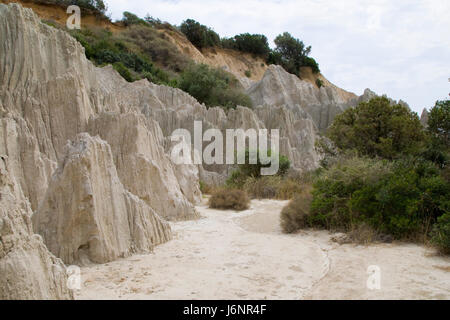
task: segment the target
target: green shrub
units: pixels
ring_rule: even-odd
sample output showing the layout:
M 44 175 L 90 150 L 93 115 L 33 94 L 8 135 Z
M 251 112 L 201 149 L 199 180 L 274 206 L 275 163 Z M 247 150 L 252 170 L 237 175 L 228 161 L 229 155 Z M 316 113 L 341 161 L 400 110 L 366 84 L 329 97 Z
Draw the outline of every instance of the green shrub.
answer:
M 226 186 L 232 188 L 242 189 L 248 177 L 242 173 L 242 171 L 238 169 L 234 170 L 233 170 L 230 176 L 226 181 Z
M 314 58 L 310 57 L 304 57 L 303 64 L 303 66 L 306 66 L 311 68 L 313 73 L 316 74 L 320 72 L 319 64 L 318 64 Z
M 187 38 L 193 45 L 200 49 L 209 47 L 218 46 L 220 45 L 220 39 L 219 35 L 209 28 L 199 23 L 192 19 L 187 19 L 180 25 L 180 30 Z
M 333 142 L 338 149 L 343 150 L 356 150 L 360 155 L 372 157 L 380 157 L 388 159 L 397 159 L 409 155 L 417 155 L 422 151 L 425 140 L 425 132 L 416 113 L 412 112 L 409 108 L 401 104 L 393 104 L 385 97 L 376 97 L 367 102 L 360 103 L 357 107 L 348 109 L 343 113 L 337 116 L 327 133 L 328 138 Z
M 203 103 L 208 107 L 221 106 L 227 108 L 234 108 L 238 105 L 249 107 L 251 107 L 251 100 L 241 89 L 237 80 L 234 76 L 224 71 L 224 70 L 212 68 L 204 64 L 191 64 L 181 75 L 179 83 L 179 88 L 196 98 L 199 102 Z
M 239 165 L 239 169 L 242 173 L 244 177 L 253 177 L 257 178 L 261 177 L 262 168 L 270 167 L 270 164 L 264 165 L 261 161 L 260 154 L 260 150 L 256 150 L 257 156 L 257 164 L 250 164 L 250 151 L 246 148 L 245 155 L 245 164 Z M 290 168 L 291 164 L 290 160 L 286 156 L 282 155 L 278 155 L 278 159 L 279 163 L 279 168 L 278 175 L 282 176 L 287 174 Z M 267 156 L 270 157 L 272 156 L 272 150 L 267 150 Z
M 41 21 L 45 24 L 54 28 L 58 29 L 62 28 L 53 20 L 48 20 L 42 19 Z
M 245 192 L 240 190 L 234 189 L 222 189 L 215 192 L 211 197 L 209 201 L 209 207 L 215 209 L 220 209 L 241 211 L 249 209 L 250 200 Z
M 240 52 L 245 52 L 264 57 L 267 57 L 271 50 L 268 43 L 267 37 L 263 35 L 258 34 L 254 34 L 244 33 L 236 36 L 232 38 L 225 38 L 221 40 L 222 47 L 242 51 Z
M 113 64 L 113 68 L 127 81 L 129 82 L 133 82 L 135 80 L 132 74 L 128 68 L 121 62 L 117 62 Z
M 317 79 L 316 82 L 317 87 L 320 88 L 324 85 L 323 81 L 321 79 Z
M 450 100 L 446 100 L 442 101 L 437 101 L 434 107 L 430 111 L 428 122 L 428 129 L 431 134 L 441 141 L 443 146 L 446 148 L 450 148 Z
M 300 76 L 300 68 L 306 66 L 311 67 L 314 74 L 320 72 L 318 63 L 312 58 L 307 56 L 311 53 L 311 46 L 306 47 L 304 43 L 300 40 L 295 38 L 287 32 L 286 32 L 276 37 L 274 41 L 276 45 L 275 50 L 269 53 L 267 60 L 269 64 L 274 64 L 281 65 L 287 72 Z
M 299 230 L 310 226 L 309 221 L 310 208 L 312 199 L 310 193 L 306 192 L 298 195 L 282 210 L 280 218 L 280 222 L 283 233 L 293 233 Z
M 121 33 L 120 37 L 129 43 L 133 44 L 135 48 L 138 48 L 140 52 L 146 55 L 150 60 L 167 69 L 177 73 L 183 71 L 189 64 L 191 60 L 181 53 L 175 45 L 168 40 L 164 38 L 162 34 L 155 29 L 144 25 L 133 25 Z
M 105 4 L 103 0 L 33 0 L 32 2 L 40 4 L 53 4 L 61 6 L 65 9 L 71 5 L 75 5 L 79 6 L 83 14 L 84 13 L 95 14 L 100 16 L 104 18 L 108 18 L 105 15 L 107 10 L 107 6 Z
M 260 160 L 259 150 L 257 150 L 257 164 L 250 164 L 250 152 L 247 148 L 245 152 L 245 164 L 238 165 L 238 169 L 234 170 L 226 182 L 226 186 L 230 187 L 247 190 L 250 195 L 255 198 L 269 198 L 290 199 L 293 193 L 292 190 L 295 190 L 294 183 L 293 181 L 291 185 L 288 179 L 284 179 L 279 178 L 286 175 L 290 168 L 290 162 L 286 156 L 282 155 L 279 156 L 279 170 L 277 176 L 269 176 L 261 177 L 261 169 L 265 167 L 270 167 L 270 165 L 263 165 Z M 268 156 L 270 157 L 272 151 L 268 150 Z
M 129 26 L 139 24 L 144 25 L 148 25 L 148 22 L 147 22 L 143 19 L 140 18 L 136 15 L 132 13 L 126 11 L 124 12 L 123 13 L 123 17 L 121 21 L 125 26 Z
M 251 77 L 251 71 L 250 70 L 246 70 L 245 72 L 245 76 L 249 78 Z
M 436 245 L 443 253 L 450 254 L 450 211 L 448 211 L 438 219 L 438 223 L 434 227 L 432 237 L 432 243 Z
M 425 237 L 430 232 L 429 227 L 450 208 L 449 200 L 450 184 L 442 178 L 438 169 L 432 163 L 414 160 L 406 160 L 394 162 L 364 158 L 352 158 L 342 160 L 328 169 L 324 169 L 314 183 L 313 198 L 311 209 L 311 223 L 316 226 L 332 229 L 352 230 L 357 225 L 365 223 L 382 233 L 391 235 L 398 239 Z
M 147 34 L 151 35 L 156 32 L 149 27 L 139 26 L 133 26 L 116 36 L 107 30 L 98 28 L 92 29 L 74 30 L 70 31 L 71 35 L 79 41 L 85 49 L 86 57 L 92 61 L 97 65 L 102 66 L 108 64 L 112 64 L 117 71 L 128 81 L 143 79 L 145 78 L 155 83 L 162 84 L 169 84 L 173 81 L 165 71 L 155 66 L 149 57 L 149 53 L 144 50 L 146 45 L 153 44 L 151 41 L 143 41 L 149 39 L 148 37 L 143 39 L 143 34 Z M 138 45 L 142 43 L 142 47 Z

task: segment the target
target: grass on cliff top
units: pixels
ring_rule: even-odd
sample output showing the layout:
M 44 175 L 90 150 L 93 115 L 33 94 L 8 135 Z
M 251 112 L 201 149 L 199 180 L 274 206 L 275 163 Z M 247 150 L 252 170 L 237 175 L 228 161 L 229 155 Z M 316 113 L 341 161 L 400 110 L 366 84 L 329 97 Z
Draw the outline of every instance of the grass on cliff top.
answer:
M 251 100 L 245 93 L 238 80 L 231 74 L 221 69 L 212 67 L 202 64 L 195 64 L 192 60 L 181 53 L 176 46 L 167 39 L 165 35 L 150 25 L 133 24 L 121 32 L 114 33 L 102 28 L 75 30 L 70 31 L 71 35 L 81 43 L 85 49 L 86 56 L 98 66 L 112 64 L 116 71 L 128 82 L 144 79 L 157 84 L 179 88 L 188 93 L 208 107 L 220 106 L 226 108 L 234 108 L 239 105 L 249 107 L 253 106 Z

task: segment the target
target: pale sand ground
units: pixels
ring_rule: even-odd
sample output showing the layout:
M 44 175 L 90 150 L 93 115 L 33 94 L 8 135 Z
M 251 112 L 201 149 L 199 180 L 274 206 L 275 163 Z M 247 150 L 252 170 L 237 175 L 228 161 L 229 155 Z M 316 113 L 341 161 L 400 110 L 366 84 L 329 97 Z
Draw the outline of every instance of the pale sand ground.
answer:
M 173 223 L 174 240 L 156 248 L 153 254 L 136 256 L 103 265 L 97 265 L 82 268 L 82 289 L 76 294 L 79 299 L 290 299 L 450 299 L 450 259 L 436 256 L 433 250 L 411 244 L 379 244 L 367 246 L 339 245 L 330 241 L 330 233 L 322 231 L 307 231 L 294 235 L 282 235 L 279 225 L 279 214 L 286 201 L 252 201 L 251 209 L 241 213 L 211 210 L 204 205 L 197 207 L 204 218 L 194 221 Z M 381 289 L 372 291 L 366 288 L 367 268 L 372 265 L 381 267 Z

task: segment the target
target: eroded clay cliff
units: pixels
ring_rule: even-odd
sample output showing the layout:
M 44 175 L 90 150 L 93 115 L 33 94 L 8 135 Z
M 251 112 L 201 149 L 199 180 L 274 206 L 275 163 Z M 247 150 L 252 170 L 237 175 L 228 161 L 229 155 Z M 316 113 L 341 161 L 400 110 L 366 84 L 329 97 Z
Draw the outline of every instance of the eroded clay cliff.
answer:
M 137 252 L 150 252 L 154 246 L 170 240 L 171 236 L 170 226 L 157 215 L 155 211 L 143 201 L 125 189 L 118 176 L 109 144 L 98 137 L 92 137 L 85 132 L 77 136 L 75 140 L 68 143 L 57 170 L 53 177 L 44 200 L 33 217 L 33 223 L 36 232 L 42 235 L 50 251 L 61 258 L 66 264 L 101 263 L 109 262 L 121 257 L 125 257 Z
M 40 299 L 73 299 L 73 292 L 67 288 L 67 280 L 66 269 L 62 261 L 49 252 L 41 237 L 33 233 L 31 220 L 32 212 L 29 202 L 24 196 L 20 186 L 12 173 L 10 161 L 6 155 L 0 149 L 0 300 L 8 299 L 13 300 Z

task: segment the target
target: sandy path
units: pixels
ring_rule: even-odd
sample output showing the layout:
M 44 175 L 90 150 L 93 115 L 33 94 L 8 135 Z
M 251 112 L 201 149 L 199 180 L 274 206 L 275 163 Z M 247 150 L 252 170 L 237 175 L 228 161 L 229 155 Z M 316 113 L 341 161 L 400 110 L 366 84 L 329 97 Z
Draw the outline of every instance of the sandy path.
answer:
M 279 226 L 279 213 L 286 202 L 280 201 L 253 201 L 250 210 L 240 213 L 211 210 L 204 205 L 197 207 L 204 218 L 197 221 L 173 223 L 174 240 L 156 248 L 153 254 L 135 256 L 103 265 L 82 268 L 82 288 L 77 295 L 77 299 L 341 299 L 450 299 L 450 259 L 430 255 L 425 248 L 414 245 L 375 245 L 367 247 L 348 245 L 340 246 L 329 241 L 330 235 L 326 232 L 309 231 L 294 235 L 282 235 Z M 369 291 L 366 286 L 368 265 L 378 265 L 381 269 L 381 290 Z

